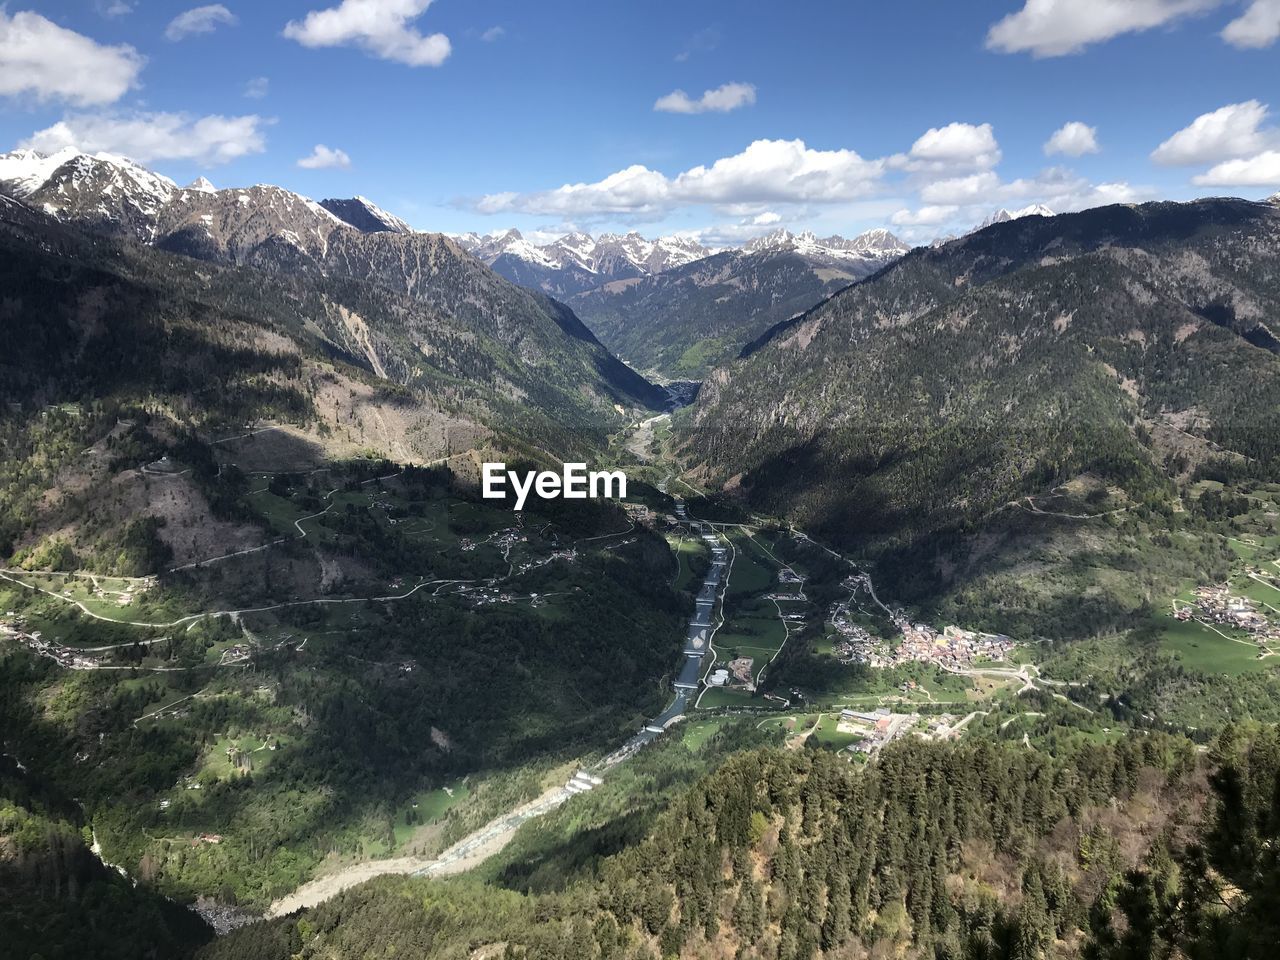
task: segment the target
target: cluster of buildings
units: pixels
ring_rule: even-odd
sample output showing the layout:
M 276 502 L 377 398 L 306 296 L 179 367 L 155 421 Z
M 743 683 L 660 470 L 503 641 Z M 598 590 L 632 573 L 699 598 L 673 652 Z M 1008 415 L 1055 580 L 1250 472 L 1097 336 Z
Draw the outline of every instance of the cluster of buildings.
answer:
M 838 659 L 847 663 L 855 661 L 873 663 L 878 659 L 880 642 L 864 628 L 852 622 L 846 608 L 840 607 L 833 616 L 832 621 L 838 633 L 838 638 L 833 642 L 832 653 Z
M 25 622 L 19 617 L 13 620 L 0 621 L 0 635 L 22 644 L 38 655 L 51 659 L 66 669 L 79 670 L 92 670 L 100 668 L 102 661 L 84 652 L 44 638 L 39 630 L 29 633 L 24 631 Z
M 919 714 L 894 714 L 885 706 L 870 712 L 866 712 L 849 709 L 842 710 L 837 725 L 837 730 L 842 733 L 856 735 L 860 738 L 849 747 L 850 751 L 871 755 L 892 741 L 906 735 L 919 721 Z
M 540 607 L 546 603 L 546 595 L 534 592 L 526 595 L 519 595 L 501 591 L 494 587 L 486 586 L 477 588 L 471 588 L 463 587 L 457 592 L 462 596 L 474 607 L 497 604 L 508 604 L 520 602 L 528 602 L 535 607 Z
M 909 663 L 931 663 L 946 667 L 966 667 L 980 660 L 1007 661 L 1016 643 L 1005 635 L 978 632 L 951 625 L 940 632 L 928 624 L 914 623 L 904 616 L 895 618 L 895 624 L 902 633 L 899 642 L 895 645 L 876 637 L 854 621 L 847 604 L 842 603 L 835 606 L 831 620 L 839 635 L 833 644 L 833 652 L 837 659 L 847 662 L 859 661 L 878 668 L 890 668 Z
M 907 714 L 893 713 L 888 707 L 881 707 L 869 713 L 850 709 L 842 710 L 837 726 L 839 732 L 858 735 L 859 739 L 847 748 L 852 752 L 871 755 L 894 740 L 909 735 L 925 740 L 950 740 L 958 738 L 975 713 L 963 718 L 948 714 L 925 717 L 915 713 Z
M 227 665 L 247 661 L 250 657 L 253 651 L 251 646 L 246 643 L 236 643 L 224 649 L 221 654 L 220 659 L 220 665 Z
M 951 624 L 941 632 L 926 624 L 913 624 L 904 621 L 899 624 L 903 637 L 891 656 L 895 665 L 907 662 L 928 662 L 950 667 L 967 666 L 979 660 L 1006 661 L 1014 648 L 1014 641 L 1007 636 L 970 631 Z
M 753 672 L 754 661 L 753 657 L 739 657 L 728 661 L 725 667 L 719 667 L 713 670 L 707 681 L 710 686 L 732 687 L 752 692 L 756 689 Z
M 1195 620 L 1236 629 L 1249 633 L 1257 642 L 1280 641 L 1280 625 L 1273 623 L 1246 597 L 1232 595 L 1227 585 L 1212 587 L 1206 586 L 1197 587 L 1194 593 L 1195 603 L 1177 608 L 1174 616 L 1181 621 Z

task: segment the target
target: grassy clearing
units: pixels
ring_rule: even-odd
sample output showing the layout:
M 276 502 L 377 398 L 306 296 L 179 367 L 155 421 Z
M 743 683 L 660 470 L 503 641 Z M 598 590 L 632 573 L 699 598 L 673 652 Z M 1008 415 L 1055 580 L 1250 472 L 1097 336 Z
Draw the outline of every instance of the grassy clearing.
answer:
M 730 718 L 709 718 L 701 720 L 688 721 L 683 724 L 682 739 L 683 744 L 691 751 L 696 751 L 700 749 L 724 726 L 730 722 Z
M 1180 622 L 1169 616 L 1163 634 L 1163 643 L 1167 650 L 1176 656 L 1187 668 L 1213 674 L 1238 675 L 1265 667 L 1272 661 L 1259 660 L 1257 647 L 1251 642 L 1241 643 L 1234 642 L 1195 621 Z M 1229 635 L 1245 641 L 1245 635 L 1224 630 Z
M 469 786 L 461 780 L 443 787 L 422 792 L 412 797 L 396 811 L 394 833 L 397 848 L 407 843 L 420 828 L 438 823 L 452 808 L 465 801 L 469 795 Z
M 771 560 L 743 534 L 734 532 L 729 534 L 736 550 L 728 590 L 728 598 L 736 598 L 768 592 L 776 580 L 777 565 Z
M 753 698 L 751 694 L 741 691 L 714 687 L 709 689 L 703 694 L 699 703 L 700 708 L 707 709 L 721 707 L 765 706 L 770 702 Z
M 268 521 L 274 533 L 279 536 L 297 535 L 297 529 L 294 525 L 295 521 L 313 511 L 304 511 L 291 500 L 272 493 L 264 489 L 246 494 L 245 499 L 252 508 Z
M 856 734 L 838 731 L 839 718 L 837 714 L 824 714 L 812 735 L 814 739 L 824 747 L 834 750 L 841 750 L 862 739 Z
M 745 655 L 758 656 L 762 653 L 771 655 L 777 651 L 786 639 L 786 628 L 776 616 L 770 619 L 750 617 L 735 617 L 716 634 L 715 647 L 726 658 L 731 658 L 733 650 L 739 650 Z
M 202 763 L 199 776 L 227 780 L 249 773 L 259 774 L 268 768 L 276 752 L 269 745 L 274 743 L 278 749 L 285 743 L 275 735 L 262 738 L 251 735 L 233 737 L 222 736 L 210 746 Z M 245 758 L 239 766 L 233 761 L 236 756 Z
M 707 545 L 699 538 L 668 535 L 666 539 L 676 557 L 679 567 L 672 587 L 677 590 L 689 589 L 694 582 L 695 575 L 692 563 L 694 557 L 706 557 L 710 554 Z

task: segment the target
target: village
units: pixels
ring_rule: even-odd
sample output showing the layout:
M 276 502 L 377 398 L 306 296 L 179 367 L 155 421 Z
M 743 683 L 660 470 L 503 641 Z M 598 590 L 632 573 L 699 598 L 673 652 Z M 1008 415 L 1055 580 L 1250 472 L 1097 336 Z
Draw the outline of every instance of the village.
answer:
M 44 639 L 40 631 L 26 632 L 26 624 L 22 617 L 15 617 L 11 611 L 9 616 L 0 622 L 0 636 L 18 642 L 39 656 L 45 657 L 54 661 L 66 669 L 79 670 L 92 670 L 101 668 L 106 658 L 104 654 L 94 655 Z
M 967 667 L 978 661 L 1007 661 L 1016 643 L 1008 636 L 971 631 L 951 624 L 939 631 L 927 624 L 912 622 L 900 613 L 894 617 L 895 626 L 901 631 L 897 643 L 883 640 L 855 622 L 847 602 L 834 605 L 831 621 L 839 636 L 833 643 L 833 655 L 846 662 L 862 662 L 877 668 L 890 668 L 910 663 L 929 663 L 948 668 Z
M 1200 586 L 1194 589 L 1194 602 L 1180 604 L 1175 601 L 1175 619 L 1184 622 L 1195 620 L 1208 625 L 1220 626 L 1245 632 L 1261 646 L 1280 641 L 1280 623 L 1274 622 L 1258 609 L 1258 605 L 1247 597 L 1233 594 L 1228 585 Z

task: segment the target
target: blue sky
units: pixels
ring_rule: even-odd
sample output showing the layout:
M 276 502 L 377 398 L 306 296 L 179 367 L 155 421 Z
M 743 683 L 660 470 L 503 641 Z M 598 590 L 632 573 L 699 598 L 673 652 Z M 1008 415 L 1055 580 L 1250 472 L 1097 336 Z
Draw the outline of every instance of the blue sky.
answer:
M 126 154 L 184 183 L 203 173 L 221 187 L 270 181 L 315 197 L 363 194 L 422 229 L 485 232 L 515 225 L 526 231 L 638 229 L 647 235 L 685 230 L 713 242 L 731 242 L 777 226 L 848 234 L 882 225 L 916 241 L 967 227 L 993 209 L 1043 203 L 1059 210 L 1119 201 L 1221 194 L 1261 197 L 1280 190 L 1280 0 L 944 0 L 642 3 L 556 0 L 312 0 L 201 5 L 140 0 L 8 1 L 0 18 L 0 144 L 49 150 L 64 146 Z M 1047 141 L 1067 124 L 1056 153 L 1046 154 Z

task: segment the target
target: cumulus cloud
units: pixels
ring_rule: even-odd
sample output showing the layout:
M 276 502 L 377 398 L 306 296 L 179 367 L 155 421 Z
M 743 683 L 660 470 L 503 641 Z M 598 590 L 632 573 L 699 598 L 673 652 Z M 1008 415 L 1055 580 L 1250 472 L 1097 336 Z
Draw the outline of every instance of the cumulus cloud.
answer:
M 991 125 L 986 123 L 980 125 L 958 122 L 953 122 L 942 127 L 930 128 L 915 141 L 907 154 L 898 154 L 888 159 L 892 167 L 916 173 L 937 175 L 975 169 L 981 170 L 993 167 L 1000 161 L 1002 155 Z
M 260 153 L 265 149 L 264 120 L 256 115 L 229 117 L 214 115 L 196 118 L 176 113 L 139 113 L 125 116 L 97 114 L 70 116 L 26 139 L 20 146 L 49 154 L 69 146 L 86 153 L 103 152 L 125 155 L 140 163 L 171 160 L 188 160 L 210 165 L 225 163 L 249 154 Z
M 79 106 L 101 105 L 115 102 L 134 86 L 145 61 L 133 47 L 126 45 L 106 46 L 56 24 L 34 12 L 24 11 L 9 15 L 0 5 L 0 96 L 30 95 L 39 100 L 60 100 Z
M 1214 186 L 1280 186 L 1280 150 L 1268 150 L 1251 157 L 1229 160 L 1216 165 L 1203 174 L 1193 177 L 1193 182 L 1199 185 Z
M 932 205 L 922 207 L 916 210 L 900 209 L 891 216 L 891 222 L 896 225 L 903 226 L 934 226 L 950 222 L 955 219 L 959 207 L 954 205 Z
M 265 77 L 255 77 L 246 82 L 243 90 L 243 94 L 246 98 L 255 99 L 260 99 L 264 98 L 269 94 L 270 84 L 269 78 Z
M 1043 150 L 1047 156 L 1058 154 L 1075 157 L 1099 152 L 1095 128 L 1078 121 L 1071 121 L 1055 131 L 1044 145 Z
M 1253 0 L 1241 16 L 1229 22 L 1220 35 L 1228 43 L 1239 48 L 1258 49 L 1269 46 L 1280 37 L 1280 0 Z
M 233 25 L 238 22 L 236 16 L 223 4 L 214 4 L 193 8 L 182 13 L 172 19 L 165 30 L 165 37 L 171 41 L 179 41 L 189 36 L 213 32 L 219 25 Z
M 709 166 L 697 166 L 671 177 L 641 165 L 632 166 L 592 183 L 567 184 L 554 190 L 532 193 L 503 193 L 484 196 L 476 208 L 487 213 L 511 211 L 560 216 L 651 213 L 681 205 L 711 204 L 720 206 L 782 202 L 840 202 L 865 196 L 873 191 L 884 170 L 884 162 L 864 159 L 852 150 L 813 150 L 800 140 L 756 140 L 739 154 L 719 159 Z
M 1008 53 L 1029 52 L 1036 57 L 1053 57 L 1081 52 L 1088 45 L 1106 41 L 1123 34 L 1149 30 L 1216 7 L 1222 0 L 1026 0 L 1024 7 L 1000 20 L 989 29 L 986 42 L 988 49 Z
M 1093 183 L 1063 167 L 1049 167 L 1033 177 L 1004 181 L 991 171 L 927 185 L 920 194 L 923 205 L 916 209 L 902 208 L 889 218 L 894 225 L 908 227 L 947 228 L 953 231 L 966 230 L 1001 207 L 1016 208 L 1040 204 L 1058 213 L 1075 211 L 1108 204 L 1137 202 L 1154 196 L 1155 190 L 1122 182 Z
M 745 83 L 727 83 L 719 87 L 705 91 L 699 99 L 695 100 L 683 91 L 678 89 L 658 99 L 652 108 L 656 111 L 685 114 L 696 114 L 708 112 L 727 112 L 755 103 L 756 91 L 753 85 Z
M 304 169 L 348 169 L 351 165 L 351 160 L 347 153 L 340 149 L 330 148 L 322 144 L 316 144 L 309 156 L 301 158 L 297 161 L 297 166 Z
M 916 140 L 911 149 L 911 156 L 921 159 L 953 162 L 978 160 L 985 164 L 999 160 L 999 149 L 990 124 L 975 125 L 954 122 L 944 127 L 930 129 Z
M 992 195 L 1000 185 L 1000 177 L 991 170 L 963 177 L 949 178 L 926 184 L 920 189 L 920 197 L 926 204 L 943 205 L 956 205 L 974 202 L 980 198 Z
M 308 13 L 302 20 L 289 22 L 283 32 L 284 36 L 311 48 L 353 45 L 376 57 L 413 66 L 440 66 L 452 52 L 448 37 L 440 33 L 424 35 L 410 24 L 427 11 L 433 0 L 344 0 L 338 6 Z
M 1155 162 L 1165 165 L 1192 165 L 1214 162 L 1260 152 L 1276 140 L 1275 130 L 1261 127 L 1268 114 L 1268 107 L 1255 99 L 1243 103 L 1231 104 L 1199 116 L 1188 126 L 1174 134 L 1158 146 L 1151 156 Z

